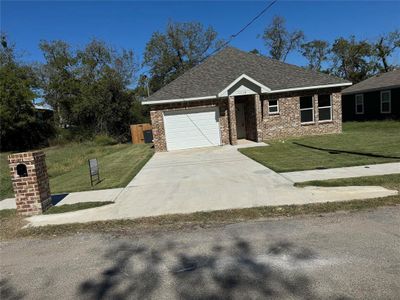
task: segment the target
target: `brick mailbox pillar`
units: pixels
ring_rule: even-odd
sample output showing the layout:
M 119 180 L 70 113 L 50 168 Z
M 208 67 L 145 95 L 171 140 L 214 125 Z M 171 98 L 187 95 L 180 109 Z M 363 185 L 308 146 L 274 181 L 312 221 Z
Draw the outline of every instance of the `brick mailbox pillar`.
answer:
M 45 159 L 45 154 L 41 151 L 37 151 L 33 152 L 27 152 L 8 155 L 8 159 L 16 201 L 17 213 L 21 215 L 35 215 L 40 214 L 46 210 L 51 206 L 51 197 L 48 177 Z

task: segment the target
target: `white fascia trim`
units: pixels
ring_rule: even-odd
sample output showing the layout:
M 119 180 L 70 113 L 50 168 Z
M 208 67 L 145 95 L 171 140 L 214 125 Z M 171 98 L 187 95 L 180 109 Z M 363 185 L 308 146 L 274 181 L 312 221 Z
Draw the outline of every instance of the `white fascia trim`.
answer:
M 314 89 L 325 88 L 336 87 L 345 86 L 349 86 L 353 84 L 351 83 L 342 83 L 338 84 L 332 84 L 324 85 L 312 86 L 293 88 L 277 90 L 270 91 L 269 93 L 275 93 L 286 92 L 304 90 Z
M 244 79 L 245 79 L 260 87 L 262 93 L 267 93 L 271 91 L 271 89 L 267 87 L 245 74 L 242 74 L 224 89 L 219 93 L 218 92 L 218 97 L 224 97 L 228 96 L 228 90 L 241 80 Z
M 159 104 L 170 103 L 185 102 L 205 100 L 211 99 L 215 99 L 228 96 L 227 92 L 231 87 L 244 78 L 257 85 L 261 87 L 261 93 L 276 93 L 294 91 L 314 89 L 323 88 L 337 87 L 344 86 L 349 86 L 353 83 L 345 83 L 313 86 L 276 90 L 272 90 L 256 81 L 250 77 L 245 74 L 242 74 L 233 82 L 216 96 L 193 97 L 191 98 L 181 98 L 164 100 L 142 101 L 142 104 L 145 105 Z
M 186 102 L 195 101 L 212 99 L 216 99 L 218 97 L 216 96 L 206 96 L 204 97 L 199 97 L 185 98 L 181 98 L 165 100 L 161 100 L 145 101 L 142 102 L 143 105 L 160 104 L 169 103 Z

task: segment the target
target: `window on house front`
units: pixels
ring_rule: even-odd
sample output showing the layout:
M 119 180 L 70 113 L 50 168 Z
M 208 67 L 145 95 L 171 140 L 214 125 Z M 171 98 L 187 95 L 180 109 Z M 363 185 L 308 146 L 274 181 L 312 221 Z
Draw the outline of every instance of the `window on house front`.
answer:
M 277 114 L 279 114 L 279 107 L 278 100 L 269 100 L 268 103 L 268 111 L 270 115 Z
M 381 91 L 380 95 L 381 101 L 381 113 L 391 113 L 391 95 L 390 91 Z
M 331 121 L 332 119 L 332 102 L 331 95 L 329 94 L 325 94 L 323 95 L 318 95 L 318 109 L 319 121 Z
M 355 97 L 355 113 L 358 114 L 364 114 L 364 99 L 363 94 L 357 94 Z
M 310 123 L 314 122 L 314 111 L 313 98 L 312 96 L 308 96 L 306 97 L 300 97 L 300 107 L 301 123 Z

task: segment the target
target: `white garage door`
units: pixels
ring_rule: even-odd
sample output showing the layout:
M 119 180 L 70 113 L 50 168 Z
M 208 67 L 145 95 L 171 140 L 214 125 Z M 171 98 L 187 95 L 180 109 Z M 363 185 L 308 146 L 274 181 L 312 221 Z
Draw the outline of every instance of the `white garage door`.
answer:
M 164 113 L 164 122 L 166 138 L 167 148 L 169 150 L 186 149 L 191 148 L 213 146 L 221 145 L 218 117 L 219 118 L 218 108 L 202 108 L 200 109 L 193 109 L 178 111 Z

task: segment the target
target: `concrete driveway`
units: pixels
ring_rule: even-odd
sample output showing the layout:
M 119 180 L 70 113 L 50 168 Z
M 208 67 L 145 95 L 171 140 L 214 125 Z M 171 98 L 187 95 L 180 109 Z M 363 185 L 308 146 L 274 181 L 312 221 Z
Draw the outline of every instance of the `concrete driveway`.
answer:
M 33 225 L 40 225 L 95 221 L 100 220 L 135 218 L 171 214 L 262 206 L 273 205 L 299 204 L 372 198 L 392 195 L 398 193 L 381 187 L 346 187 L 324 188 L 315 187 L 299 188 L 294 187 L 291 181 L 243 155 L 235 147 L 226 146 L 161 153 L 156 153 L 153 157 L 119 195 L 116 199 L 114 204 L 82 211 L 53 215 L 34 216 L 29 219 Z

